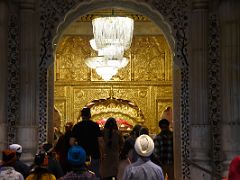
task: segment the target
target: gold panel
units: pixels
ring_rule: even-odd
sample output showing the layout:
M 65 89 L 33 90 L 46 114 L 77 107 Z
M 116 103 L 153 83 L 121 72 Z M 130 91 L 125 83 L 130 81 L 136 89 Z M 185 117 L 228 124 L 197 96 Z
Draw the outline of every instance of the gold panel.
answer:
M 162 86 L 160 90 L 161 91 L 157 91 L 157 95 L 160 97 L 170 97 L 171 99 L 172 95 L 172 86 Z
M 135 36 L 133 40 L 131 51 L 132 57 L 133 68 L 134 80 L 137 81 L 168 81 L 172 80 L 171 69 L 172 62 L 171 61 L 170 51 L 166 42 L 163 36 Z
M 130 62 L 125 68 L 119 70 L 119 73 L 113 77 L 112 81 L 172 81 L 172 60 L 170 50 L 167 43 L 165 39 L 162 35 L 157 36 L 134 36 L 131 47 L 126 53 L 125 51 L 125 57 L 129 58 Z M 97 75 L 95 71 L 88 68 L 84 62 L 85 58 L 92 56 L 96 56 L 96 52 L 93 51 L 90 46 L 89 41 L 92 37 L 84 36 L 64 36 L 60 42 L 57 49 L 56 56 L 56 81 L 102 81 L 102 79 Z
M 84 60 L 92 54 L 94 54 L 94 52 L 91 48 L 89 43 L 90 37 L 84 36 L 78 37 L 80 36 L 64 36 L 66 37 L 62 38 L 57 49 L 56 56 L 56 60 L 55 64 L 56 68 L 56 81 L 88 81 L 89 79 L 89 75 L 92 71 L 85 65 Z
M 56 53 L 55 70 L 55 106 L 59 111 L 61 115 L 62 123 L 71 120 L 76 123 L 78 120 L 80 110 L 85 106 L 94 100 L 105 99 L 112 97 L 133 102 L 139 109 L 143 115 L 140 119 L 136 112 L 132 120 L 133 121 L 143 124 L 149 127 L 151 133 L 159 132 L 157 124 L 162 113 L 167 106 L 172 106 L 172 56 L 166 41 L 163 36 L 159 35 L 160 36 L 134 36 L 131 48 L 125 53 L 125 57 L 129 57 L 130 61 L 126 68 L 121 69 L 117 75 L 113 77 L 113 80 L 106 82 L 101 80 L 94 70 L 89 69 L 84 63 L 84 59 L 91 56 L 96 56 L 96 52 L 92 50 L 89 44 L 90 37 L 86 36 L 64 36 L 59 43 Z M 118 106 L 120 111 L 125 111 L 126 106 Z M 94 113 L 98 112 L 102 107 L 98 106 L 93 112 Z
M 121 99 L 131 100 L 133 103 L 137 104 L 137 105 L 141 110 L 143 113 L 145 117 L 146 114 L 146 117 L 148 112 L 147 107 L 148 103 L 149 91 L 148 87 L 117 87 L 117 89 L 114 89 L 114 97 Z M 116 88 L 115 86 L 114 88 Z
M 66 95 L 66 87 L 64 86 L 55 86 L 54 93 L 56 97 L 65 97 Z
M 109 87 L 108 89 L 103 87 L 93 87 L 89 86 L 91 87 L 74 87 L 73 90 L 73 99 L 74 109 L 73 107 L 74 115 L 74 119 L 77 120 L 79 116 L 79 111 L 90 102 L 94 100 L 95 99 L 101 99 L 109 97 Z

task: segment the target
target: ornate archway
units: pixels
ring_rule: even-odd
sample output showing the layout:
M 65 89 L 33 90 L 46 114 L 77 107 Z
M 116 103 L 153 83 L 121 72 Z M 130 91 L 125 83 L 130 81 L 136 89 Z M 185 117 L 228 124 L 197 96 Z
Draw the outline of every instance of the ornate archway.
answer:
M 90 11 L 108 7 L 119 7 L 127 9 L 131 9 L 148 17 L 158 25 L 163 30 L 164 34 L 170 45 L 175 55 L 174 61 L 177 66 L 174 70 L 174 76 L 180 76 L 181 78 L 174 82 L 174 87 L 179 90 L 174 92 L 174 117 L 176 117 L 175 126 L 175 135 L 179 143 L 176 144 L 175 148 L 179 150 L 175 159 L 175 166 L 178 167 L 178 171 L 177 176 L 181 176 L 185 179 L 188 179 L 190 172 L 189 165 L 182 161 L 182 159 L 190 157 L 189 146 L 189 116 L 188 85 L 189 77 L 187 47 L 188 37 L 187 33 L 188 29 L 188 20 L 187 11 L 189 6 L 187 1 L 154 1 L 150 2 L 142 0 L 140 4 L 138 1 L 100 1 L 86 1 L 80 2 L 72 0 L 71 1 L 59 3 L 58 1 L 49 1 L 51 2 L 41 1 L 41 11 L 40 15 L 41 31 L 41 46 L 39 70 L 39 84 L 40 88 L 39 97 L 39 143 L 43 142 L 47 139 L 48 119 L 51 119 L 53 108 L 53 68 L 52 64 L 54 59 L 53 54 L 54 49 L 52 45 L 56 42 L 61 35 L 65 27 L 69 25 L 73 19 Z

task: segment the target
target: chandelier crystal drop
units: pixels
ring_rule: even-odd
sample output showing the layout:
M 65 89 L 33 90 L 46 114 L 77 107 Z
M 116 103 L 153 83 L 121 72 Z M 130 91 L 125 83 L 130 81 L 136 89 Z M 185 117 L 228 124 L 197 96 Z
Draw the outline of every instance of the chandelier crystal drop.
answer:
M 124 52 L 124 48 L 123 46 L 113 45 L 109 45 L 101 49 L 97 49 L 97 48 L 96 44 L 95 39 L 92 39 L 89 41 L 92 48 L 96 51 L 98 51 L 98 56 L 104 56 L 109 59 L 119 59 L 123 58 Z
M 125 58 L 125 57 L 121 59 L 106 59 L 106 58 L 102 56 L 101 57 L 97 56 L 99 57 L 91 57 L 86 59 L 85 61 L 88 67 L 89 67 L 93 69 L 95 69 L 102 66 L 109 66 L 114 67 L 119 69 L 125 67 L 128 63 L 129 62 L 128 58 Z
M 102 67 L 97 67 L 96 70 L 97 74 L 101 76 L 103 79 L 103 80 L 107 81 L 111 79 L 112 77 L 113 76 L 117 74 L 118 70 L 118 68 L 110 66 L 100 66 Z
M 97 49 L 101 49 L 106 47 L 107 46 L 111 45 L 115 45 L 124 47 L 124 51 L 130 48 L 132 40 L 134 24 L 134 20 L 128 17 L 118 17 L 112 16 L 114 17 L 100 17 L 92 20 L 94 38 L 95 40 Z
M 124 67 L 128 64 L 129 60 L 127 58 L 117 59 L 107 59 L 106 57 L 100 56 L 102 57 L 91 57 L 86 59 L 85 61 L 88 67 L 89 67 L 96 70 L 97 74 L 101 76 L 103 79 L 107 81 L 111 79 L 112 77 L 113 76 L 117 74 L 118 70 L 119 69 Z

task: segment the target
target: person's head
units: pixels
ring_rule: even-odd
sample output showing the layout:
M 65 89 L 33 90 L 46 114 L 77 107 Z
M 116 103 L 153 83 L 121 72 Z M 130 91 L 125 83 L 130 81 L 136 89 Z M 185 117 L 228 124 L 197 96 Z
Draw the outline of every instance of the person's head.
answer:
M 53 147 L 51 143 L 46 142 L 42 144 L 41 150 L 42 152 L 47 154 L 51 154 L 51 153 L 53 149 Z
M 134 146 L 135 150 L 139 156 L 143 157 L 147 157 L 151 156 L 152 152 L 153 154 L 154 147 L 154 143 L 151 137 L 145 134 L 141 135 L 136 139 L 135 144 Z
M 118 128 L 117 123 L 115 119 L 116 118 L 109 117 L 111 118 L 108 118 L 104 126 L 105 129 L 116 129 L 117 131 Z
M 65 133 L 68 132 L 70 132 L 72 130 L 73 124 L 72 122 L 67 122 L 65 125 Z
M 140 129 L 143 127 L 141 125 L 137 124 L 133 127 L 133 128 L 131 132 L 130 131 L 130 135 L 134 137 L 135 138 L 137 138 L 139 135 Z
M 139 132 L 139 136 L 140 135 L 144 134 L 149 135 L 149 129 L 146 127 L 142 127 Z
M 68 156 L 67 154 L 68 162 L 73 166 L 80 166 L 84 164 L 86 160 L 86 153 L 84 149 L 80 146 L 72 146 L 68 151 Z
M 36 154 L 34 160 L 34 164 L 38 166 L 47 167 L 48 165 L 48 159 L 45 153 L 41 152 L 41 153 Z
M 8 149 L 6 149 L 2 151 L 2 165 L 5 166 L 13 166 L 15 163 L 17 159 L 16 155 L 16 151 L 14 150 Z
M 90 108 L 86 107 L 84 107 L 81 111 L 82 120 L 83 119 L 87 119 L 91 118 L 91 113 Z
M 11 144 L 10 146 L 9 144 L 9 149 L 14 150 L 16 153 L 17 159 L 19 159 L 22 153 L 22 146 L 18 144 Z
M 170 124 L 168 120 L 166 119 L 161 119 L 159 122 L 159 126 L 162 130 L 169 129 L 169 124 Z
M 240 156 L 238 156 L 234 158 L 231 162 L 229 168 L 228 180 L 240 180 Z

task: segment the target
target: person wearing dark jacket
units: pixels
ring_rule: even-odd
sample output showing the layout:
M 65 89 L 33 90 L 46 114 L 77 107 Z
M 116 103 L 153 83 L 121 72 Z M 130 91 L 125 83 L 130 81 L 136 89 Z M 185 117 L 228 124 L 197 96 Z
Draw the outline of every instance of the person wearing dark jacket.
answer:
M 56 177 L 48 170 L 47 165 L 48 167 L 48 162 L 47 157 L 45 153 L 40 153 L 35 155 L 33 168 L 29 175 L 26 179 L 27 180 L 56 180 Z
M 44 143 L 42 146 L 42 152 L 46 154 L 48 158 L 48 162 L 47 169 L 53 174 L 54 174 L 57 179 L 63 176 L 64 174 L 62 168 L 60 164 L 57 160 L 55 156 L 55 153 L 53 153 L 53 148 L 52 144 L 48 143 Z
M 66 174 L 66 175 L 59 179 L 62 180 L 96 180 L 98 179 L 95 174 L 94 172 L 89 171 L 85 163 L 86 159 L 86 153 L 84 149 L 80 146 L 76 146 L 74 145 L 69 149 L 67 157 L 69 162 L 71 165 L 72 170 Z
M 67 122 L 65 125 L 65 133 L 61 136 L 59 138 L 54 148 L 54 149 L 57 154 L 57 159 L 58 159 L 65 174 L 70 170 L 70 166 L 67 159 L 67 156 L 69 148 L 71 147 L 69 141 L 70 141 L 72 126 L 73 128 L 73 123 L 71 122 Z
M 76 144 L 76 143 L 82 147 L 83 147 L 86 152 L 87 156 L 87 159 L 91 159 L 89 167 L 89 169 L 95 173 L 97 177 L 100 177 L 99 171 L 100 163 L 100 157 L 102 149 L 101 145 L 103 144 L 103 138 L 100 129 L 99 125 L 95 122 L 91 120 L 91 112 L 90 108 L 86 107 L 84 107 L 81 111 L 81 113 L 82 121 L 81 121 L 74 125 L 73 129 L 72 130 L 72 134 L 70 140 L 70 144 L 72 145 Z
M 166 119 L 161 119 L 159 122 L 159 126 L 161 130 L 161 131 L 154 139 L 155 148 L 154 151 L 154 158 L 156 161 L 155 163 L 161 166 L 163 170 L 164 175 L 168 174 L 167 175 L 169 180 L 173 180 L 174 178 L 174 167 L 173 148 L 173 133 L 170 129 L 169 126 L 170 124 L 168 120 Z
M 11 144 L 10 146 L 9 144 L 9 149 L 10 149 L 16 152 L 16 161 L 14 165 L 13 166 L 16 171 L 21 173 L 24 177 L 25 178 L 29 175 L 30 169 L 31 168 L 20 160 L 20 159 L 22 152 L 22 146 L 18 144 Z

